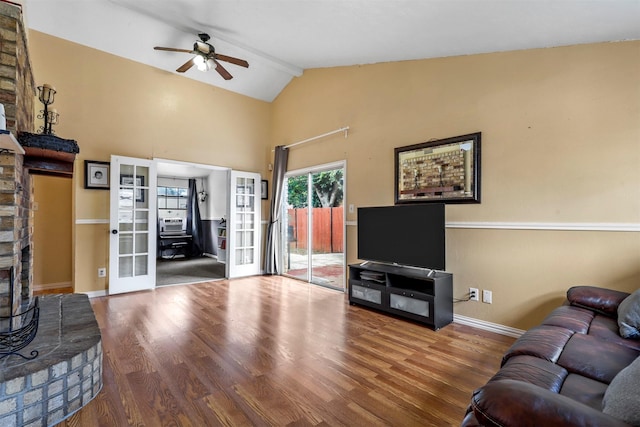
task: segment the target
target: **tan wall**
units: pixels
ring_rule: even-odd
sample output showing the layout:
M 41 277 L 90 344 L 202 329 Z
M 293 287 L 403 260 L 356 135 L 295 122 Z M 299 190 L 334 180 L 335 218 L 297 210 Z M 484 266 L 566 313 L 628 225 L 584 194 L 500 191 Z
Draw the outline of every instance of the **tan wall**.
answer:
M 55 106 L 62 115 L 56 130 L 61 137 L 77 139 L 81 149 L 73 182 L 73 221 L 108 219 L 108 192 L 83 189 L 83 159 L 108 160 L 111 154 L 148 158 L 156 157 L 205 163 L 266 173 L 265 166 L 272 161 L 271 146 L 293 142 L 347 125 L 351 126 L 348 140 L 338 135 L 291 149 L 289 170 L 341 160 L 347 160 L 347 203 L 363 206 L 393 204 L 393 148 L 478 131 L 482 132 L 482 204 L 447 206 L 447 222 L 588 223 L 640 223 L 640 42 L 611 43 L 305 71 L 303 76 L 294 80 L 271 105 L 35 32 L 30 32 L 30 50 L 37 84 L 52 83 L 59 90 Z M 447 269 L 454 274 L 454 296 L 463 298 L 469 286 L 492 290 L 494 304 L 464 302 L 455 304 L 455 313 L 522 329 L 535 325 L 551 307 L 561 302 L 567 287 L 577 283 L 599 284 L 631 292 L 640 282 L 640 233 L 631 232 L 447 229 Z M 96 278 L 96 268 L 108 265 L 108 224 L 77 224 L 73 230 L 74 282 L 77 292 L 107 289 L 108 280 Z M 356 226 L 347 227 L 348 261 L 356 262 Z M 193 127 L 199 120 L 211 127 Z M 347 221 L 356 221 L 356 214 L 347 214 Z
M 286 144 L 348 125 L 351 129 L 347 140 L 337 135 L 291 149 L 289 170 L 345 159 L 347 163 L 347 204 L 366 206 L 394 204 L 393 147 L 482 131 L 482 204 L 447 205 L 447 222 L 586 223 L 640 223 L 640 42 L 621 42 L 326 69 L 307 70 L 281 93 L 273 104 L 273 145 Z M 524 329 L 540 321 L 549 308 L 562 302 L 567 287 L 574 284 L 599 284 L 630 292 L 640 286 L 640 232 L 629 232 L 462 229 L 447 228 L 447 270 L 454 274 L 454 296 L 464 299 L 469 286 L 493 291 L 493 305 L 467 301 L 454 305 L 457 314 Z M 350 226 L 347 233 L 348 261 L 356 262 L 356 227 Z M 347 214 L 348 221 L 356 221 L 356 214 Z
M 72 196 L 72 180 L 68 178 L 38 175 L 32 175 L 34 192 L 33 197 L 37 208 L 33 211 L 34 223 L 33 250 L 33 282 L 35 286 L 51 285 L 70 286 L 72 279 Z
M 37 32 L 32 30 L 29 35 L 29 48 L 37 84 L 49 83 L 57 88 L 57 93 L 54 106 L 60 114 L 60 123 L 54 129 L 60 137 L 78 140 L 80 153 L 76 161 L 73 181 L 74 203 L 73 221 L 77 222 L 74 229 L 74 285 L 77 292 L 107 290 L 109 280 L 97 278 L 97 268 L 108 266 L 108 225 L 99 223 L 109 218 L 108 192 L 84 189 L 84 159 L 109 161 L 112 154 L 143 158 L 160 158 L 214 165 L 264 173 L 268 162 L 266 144 L 270 130 L 270 104 L 207 85 L 173 74 Z

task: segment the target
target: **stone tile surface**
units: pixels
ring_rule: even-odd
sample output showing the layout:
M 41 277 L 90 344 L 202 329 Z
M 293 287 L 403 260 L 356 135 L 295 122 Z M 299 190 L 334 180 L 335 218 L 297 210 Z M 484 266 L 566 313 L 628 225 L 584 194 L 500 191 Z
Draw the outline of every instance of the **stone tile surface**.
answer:
M 101 339 L 100 331 L 94 313 L 87 295 L 83 294 L 40 295 L 40 316 L 37 335 L 31 343 L 20 352 L 27 355 L 33 350 L 40 352 L 34 360 L 26 361 L 18 356 L 10 356 L 0 360 L 0 382 L 4 382 L 52 367 L 55 369 L 52 373 L 55 377 L 66 372 L 66 361 L 96 345 Z M 48 376 L 46 372 L 42 374 Z

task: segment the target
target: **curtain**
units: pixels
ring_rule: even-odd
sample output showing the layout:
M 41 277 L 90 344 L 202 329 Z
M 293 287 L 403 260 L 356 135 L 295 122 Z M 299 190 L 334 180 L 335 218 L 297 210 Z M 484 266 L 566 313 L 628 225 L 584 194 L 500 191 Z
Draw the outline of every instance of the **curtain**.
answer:
M 276 146 L 272 182 L 272 195 L 270 209 L 270 220 L 267 228 L 266 241 L 266 251 L 264 265 L 264 270 L 265 274 L 277 275 L 281 273 L 282 248 L 281 235 L 281 207 L 284 183 L 284 176 L 287 170 L 288 150 L 285 146 Z
M 192 244 L 190 250 L 190 256 L 202 256 L 204 252 L 204 247 L 202 223 L 199 209 L 196 184 L 196 179 L 189 179 L 188 197 L 187 204 L 187 221 L 186 230 L 192 237 Z

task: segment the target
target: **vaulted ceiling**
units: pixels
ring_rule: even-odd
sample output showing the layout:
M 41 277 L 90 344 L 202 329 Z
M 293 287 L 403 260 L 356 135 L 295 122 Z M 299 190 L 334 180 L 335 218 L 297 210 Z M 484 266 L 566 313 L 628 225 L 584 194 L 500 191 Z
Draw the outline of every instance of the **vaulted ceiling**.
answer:
M 165 70 L 173 72 L 193 55 L 189 54 L 153 50 L 154 45 L 191 50 L 199 32 L 208 32 L 216 52 L 249 61 L 249 68 L 221 62 L 234 78 L 227 81 L 214 71 L 202 72 L 193 67 L 183 76 L 268 102 L 275 99 L 292 79 L 301 75 L 306 69 L 409 60 L 588 43 L 640 39 L 640 0 L 172 0 L 24 0 L 24 7 L 27 24 L 32 29 Z

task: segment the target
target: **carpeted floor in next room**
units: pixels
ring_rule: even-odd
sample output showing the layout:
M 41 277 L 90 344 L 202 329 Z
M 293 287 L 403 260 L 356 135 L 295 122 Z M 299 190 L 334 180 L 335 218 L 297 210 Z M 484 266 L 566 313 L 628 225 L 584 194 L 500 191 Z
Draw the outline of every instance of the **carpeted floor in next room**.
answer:
M 156 285 L 160 286 L 176 284 L 202 282 L 212 280 L 219 280 L 225 278 L 225 265 L 210 257 L 202 257 L 198 258 L 182 258 L 166 259 L 158 258 L 156 270 Z

